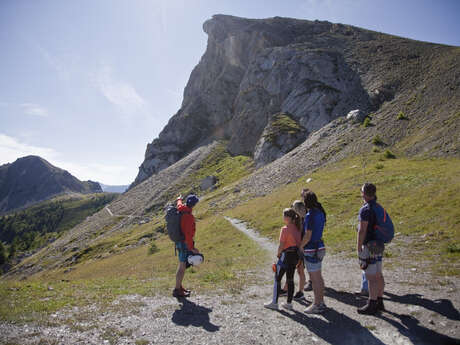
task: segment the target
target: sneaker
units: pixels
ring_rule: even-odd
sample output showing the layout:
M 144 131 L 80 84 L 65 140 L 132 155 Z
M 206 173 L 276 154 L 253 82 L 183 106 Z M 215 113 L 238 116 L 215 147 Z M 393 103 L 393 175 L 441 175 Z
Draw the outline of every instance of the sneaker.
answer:
M 360 290 L 358 290 L 354 292 L 354 295 L 358 296 L 362 296 L 367 297 L 369 296 L 369 294 L 368 290 L 362 289 Z
M 285 290 L 281 289 L 280 292 L 280 296 L 287 296 L 288 293 L 287 290 Z
M 310 305 L 305 311 L 306 314 L 318 314 L 322 313 L 325 309 L 326 307 L 324 303 L 322 303 L 318 305 L 314 304 Z
M 296 293 L 293 298 L 295 299 L 293 300 L 300 300 L 304 299 L 304 295 L 303 292 L 300 291 Z
M 191 294 L 187 293 L 184 291 L 180 289 L 174 289 L 173 292 L 173 297 L 178 298 L 183 298 L 191 296 L 189 295 Z
M 304 291 L 312 291 L 313 289 L 312 285 L 312 281 L 310 280 L 309 279 L 308 284 L 304 289 Z
M 287 303 L 282 303 L 281 307 L 284 309 L 289 310 L 293 310 L 293 308 L 292 303 L 289 303 L 285 302 Z
M 264 307 L 268 309 L 276 310 L 280 309 L 278 307 L 278 304 L 276 303 L 271 302 L 263 305 L 265 306 Z
M 382 297 L 378 297 L 377 302 L 377 309 L 380 311 L 384 311 L 386 310 L 384 304 L 383 299 Z
M 369 299 L 367 304 L 363 307 L 357 309 L 357 311 L 359 314 L 368 315 L 374 315 L 379 311 L 378 307 L 378 303 L 377 300 L 371 300 Z

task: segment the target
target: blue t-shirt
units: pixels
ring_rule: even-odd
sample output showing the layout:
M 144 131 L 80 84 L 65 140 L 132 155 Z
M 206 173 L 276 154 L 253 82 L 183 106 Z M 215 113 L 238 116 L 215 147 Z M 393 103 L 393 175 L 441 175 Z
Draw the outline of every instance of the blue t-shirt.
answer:
M 322 211 L 316 208 L 314 208 L 309 210 L 309 211 L 306 215 L 304 223 L 304 233 L 308 230 L 312 230 L 312 235 L 310 240 L 305 247 L 305 249 L 313 249 L 317 243 L 321 246 L 325 246 L 324 245 L 321 239 L 322 239 L 323 232 L 325 224 L 325 217 Z
M 365 240 L 364 243 L 365 243 L 369 242 L 372 238 L 372 233 L 368 230 L 373 228 L 373 226 L 370 222 L 374 221 L 372 217 L 372 212 L 371 207 L 375 207 L 376 203 L 376 198 L 372 200 L 371 200 L 367 203 L 366 203 L 361 207 L 359 212 L 358 221 L 367 221 L 368 223 L 368 227 Z

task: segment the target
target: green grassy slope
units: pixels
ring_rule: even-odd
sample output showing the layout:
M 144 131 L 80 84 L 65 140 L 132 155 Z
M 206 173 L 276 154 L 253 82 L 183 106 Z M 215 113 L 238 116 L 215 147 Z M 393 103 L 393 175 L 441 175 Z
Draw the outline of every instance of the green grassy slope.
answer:
M 293 200 L 300 198 L 301 188 L 309 188 L 317 193 L 320 200 L 328 213 L 328 220 L 324 236 L 327 246 L 334 252 L 352 253 L 355 247 L 357 220 L 357 213 L 362 203 L 360 188 L 363 182 L 372 181 L 377 185 L 379 200 L 387 210 L 393 219 L 398 235 L 389 247 L 389 253 L 401 251 L 401 260 L 417 263 L 427 261 L 432 263 L 427 269 L 443 274 L 459 275 L 460 271 L 459 261 L 460 253 L 460 159 L 411 159 L 405 158 L 385 159 L 383 154 L 377 153 L 361 158 L 350 158 L 338 163 L 318 170 L 300 179 L 294 183 L 280 187 L 267 196 L 251 200 L 227 212 L 230 216 L 246 220 L 254 227 L 260 230 L 263 235 L 276 239 L 282 219 L 282 209 L 290 206 Z M 312 178 L 310 182 L 306 184 L 306 178 Z M 363 168 L 363 161 L 367 163 Z

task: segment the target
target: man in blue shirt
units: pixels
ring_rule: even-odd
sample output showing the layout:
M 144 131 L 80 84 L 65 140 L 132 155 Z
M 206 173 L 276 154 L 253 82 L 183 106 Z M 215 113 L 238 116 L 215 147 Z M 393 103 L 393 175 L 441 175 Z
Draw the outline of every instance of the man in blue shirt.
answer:
M 384 278 L 382 272 L 382 262 L 383 254 L 376 256 L 370 254 L 369 250 L 368 243 L 373 240 L 375 222 L 376 217 L 372 208 L 375 204 L 377 199 L 376 194 L 376 186 L 371 183 L 365 183 L 361 189 L 361 193 L 364 203 L 359 212 L 359 226 L 357 240 L 357 251 L 359 259 L 365 264 L 361 267 L 365 272 L 369 287 L 369 296 L 368 303 L 363 307 L 358 309 L 358 313 L 372 315 L 384 309 L 383 300 L 384 284 Z

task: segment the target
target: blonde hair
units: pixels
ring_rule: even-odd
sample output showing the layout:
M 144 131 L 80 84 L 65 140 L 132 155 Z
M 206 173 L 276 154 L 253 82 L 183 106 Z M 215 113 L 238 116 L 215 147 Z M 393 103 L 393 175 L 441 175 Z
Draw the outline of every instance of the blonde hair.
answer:
M 290 218 L 296 227 L 298 231 L 301 231 L 301 226 L 302 226 L 300 217 L 294 209 L 290 208 L 287 208 L 283 210 L 283 216 L 286 217 Z
M 292 205 L 292 209 L 302 218 L 304 218 L 307 212 L 306 209 L 304 202 L 300 200 L 295 200 Z

